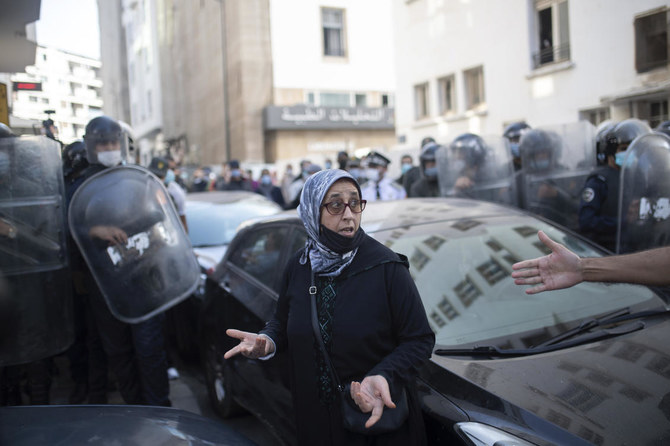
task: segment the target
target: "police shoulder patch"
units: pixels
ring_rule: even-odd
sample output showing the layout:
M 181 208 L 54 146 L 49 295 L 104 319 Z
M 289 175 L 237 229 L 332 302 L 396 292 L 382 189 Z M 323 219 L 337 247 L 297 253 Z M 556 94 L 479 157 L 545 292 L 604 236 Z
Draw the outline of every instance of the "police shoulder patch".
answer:
M 591 202 L 595 197 L 595 193 L 593 189 L 589 187 L 587 187 L 582 191 L 581 198 L 584 202 Z

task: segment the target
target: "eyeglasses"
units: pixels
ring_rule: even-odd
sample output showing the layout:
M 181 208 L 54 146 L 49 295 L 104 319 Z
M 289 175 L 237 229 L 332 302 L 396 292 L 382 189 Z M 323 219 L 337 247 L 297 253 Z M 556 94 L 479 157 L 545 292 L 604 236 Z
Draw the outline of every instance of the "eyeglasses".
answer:
M 357 200 L 353 199 L 346 203 L 342 201 L 335 201 L 323 204 L 322 207 L 325 207 L 328 212 L 332 215 L 339 215 L 343 213 L 348 206 L 351 212 L 357 214 L 362 212 L 365 208 L 367 201 L 365 200 Z

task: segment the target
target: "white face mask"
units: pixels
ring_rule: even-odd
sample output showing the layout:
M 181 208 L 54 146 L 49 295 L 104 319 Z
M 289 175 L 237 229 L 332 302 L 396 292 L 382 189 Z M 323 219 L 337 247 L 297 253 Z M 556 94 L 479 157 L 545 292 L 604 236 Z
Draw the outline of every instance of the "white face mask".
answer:
M 379 180 L 379 173 L 378 169 L 370 168 L 366 170 L 366 176 L 368 180 L 375 182 Z
M 122 160 L 121 155 L 121 150 L 115 150 L 113 151 L 107 151 L 98 153 L 97 155 L 99 163 L 107 167 L 117 166 Z

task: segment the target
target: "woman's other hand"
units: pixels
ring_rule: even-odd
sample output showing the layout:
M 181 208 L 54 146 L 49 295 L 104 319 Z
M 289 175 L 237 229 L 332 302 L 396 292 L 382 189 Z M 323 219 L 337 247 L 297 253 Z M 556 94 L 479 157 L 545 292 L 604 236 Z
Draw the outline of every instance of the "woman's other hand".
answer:
M 240 340 L 239 344 L 228 351 L 224 354 L 224 358 L 228 359 L 240 353 L 246 357 L 254 359 L 260 358 L 268 355 L 274 352 L 274 345 L 266 336 L 262 336 L 255 333 L 251 333 L 229 328 L 225 333 L 229 336 Z
M 386 378 L 380 375 L 366 376 L 361 383 L 353 381 L 350 387 L 350 393 L 351 397 L 363 413 L 372 413 L 365 425 L 366 428 L 370 428 L 381 418 L 385 406 L 395 410 L 396 406 L 391 398 L 389 386 Z

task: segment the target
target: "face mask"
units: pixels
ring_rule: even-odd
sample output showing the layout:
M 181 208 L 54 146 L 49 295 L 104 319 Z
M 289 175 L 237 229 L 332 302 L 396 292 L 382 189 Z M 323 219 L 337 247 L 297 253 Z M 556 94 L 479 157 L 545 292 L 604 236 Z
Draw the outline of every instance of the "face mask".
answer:
M 267 175 L 262 175 L 261 179 L 261 183 L 264 185 L 270 185 L 272 181 L 270 175 L 265 174 Z
M 459 160 L 461 159 L 457 160 L 453 163 L 453 171 L 457 172 L 459 173 L 465 169 L 466 165 L 464 160 Z
M 379 180 L 379 171 L 376 169 L 372 169 L 372 168 L 366 170 L 366 176 L 368 180 L 375 182 Z
M 166 174 L 166 176 L 164 180 L 165 184 L 167 185 L 174 181 L 175 179 L 175 175 L 173 171 L 172 170 L 168 170 Z
M 330 162 L 326 162 L 325 164 L 325 168 L 327 169 L 331 169 L 332 165 L 332 163 Z
M 121 161 L 121 150 L 116 150 L 114 151 L 107 151 L 98 153 L 97 155 L 99 163 L 107 167 L 117 166 Z
M 510 147 L 511 153 L 513 157 L 518 158 L 520 155 L 519 148 L 519 144 L 517 143 L 510 143 Z
M 538 160 L 534 162 L 534 163 L 536 170 L 542 171 L 543 170 L 547 170 L 550 166 L 550 160 L 548 159 L 544 159 L 542 160 Z
M 360 169 L 357 168 L 353 168 L 349 170 L 349 172 L 355 179 L 359 179 L 360 177 Z
M 428 177 L 431 178 L 437 177 L 438 172 L 438 168 L 436 167 L 425 168 L 424 174 Z
M 401 165 L 401 174 L 404 174 L 412 168 L 411 164 L 409 164 L 405 163 Z
M 234 178 L 239 178 L 241 177 L 241 173 L 240 170 L 236 169 L 233 169 L 231 172 L 231 177 Z
M 627 153 L 626 151 L 622 151 L 615 154 L 615 164 L 620 167 L 623 165 Z

